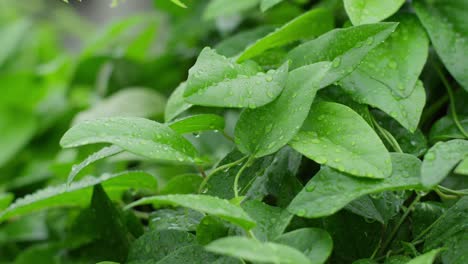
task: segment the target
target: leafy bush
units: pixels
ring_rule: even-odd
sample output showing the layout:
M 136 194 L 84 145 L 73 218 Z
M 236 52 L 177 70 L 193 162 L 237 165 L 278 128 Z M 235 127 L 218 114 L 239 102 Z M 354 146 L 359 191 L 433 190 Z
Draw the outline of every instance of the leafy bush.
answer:
M 155 0 L 154 11 L 119 20 L 88 38 L 91 27 L 74 14 L 65 3 L 7 3 L 0 10 L 0 84 L 2 88 L 0 100 L 0 263 L 171 263 L 405 263 L 418 264 L 435 263 L 460 264 L 468 262 L 468 110 L 467 26 L 468 4 L 466 0 L 415 1 L 331 0 L 248 0 L 174 1 Z M 63 46 L 64 39 L 85 41 L 78 55 Z M 118 0 L 111 3 L 119 8 Z

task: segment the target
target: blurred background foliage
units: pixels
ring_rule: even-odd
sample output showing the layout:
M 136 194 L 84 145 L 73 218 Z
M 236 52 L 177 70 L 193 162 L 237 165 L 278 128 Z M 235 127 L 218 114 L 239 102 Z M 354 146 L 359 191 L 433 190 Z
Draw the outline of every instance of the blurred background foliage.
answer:
M 74 1 L 46 0 L 22 1 L 0 0 L 0 96 L 0 211 L 15 198 L 22 197 L 39 189 L 64 182 L 73 166 L 101 147 L 97 145 L 83 148 L 62 150 L 59 145 L 60 138 L 71 125 L 92 118 L 121 115 L 146 117 L 163 122 L 165 102 L 173 89 L 186 79 L 188 70 L 203 47 L 217 45 L 226 54 L 239 51 L 245 44 L 270 30 L 272 25 L 280 25 L 297 16 L 315 1 L 287 1 L 266 14 L 257 9 L 214 19 L 202 19 L 207 1 L 185 0 L 190 9 L 183 9 L 166 0 L 110 1 Z M 80 210 L 62 209 L 39 213 L 0 224 L 0 263 L 91 263 L 96 257 L 84 247 L 90 240 L 85 233 L 73 231 Z M 78 178 L 89 175 L 98 176 L 105 172 L 111 173 L 133 168 L 144 169 L 157 177 L 161 191 L 172 176 L 196 172 L 196 168 L 167 163 L 148 162 L 129 155 L 118 155 L 105 162 L 96 162 L 81 172 Z M 233 145 L 220 133 L 208 132 L 200 135 L 189 136 L 202 154 L 213 163 L 230 151 Z M 238 112 L 225 112 L 227 133 L 231 133 Z M 234 35 L 258 24 L 266 25 L 263 30 L 249 31 L 239 37 Z M 193 107 L 187 114 L 202 113 L 206 110 L 201 107 Z M 333 6 L 340 1 L 324 1 Z M 139 194 L 128 193 L 128 200 Z

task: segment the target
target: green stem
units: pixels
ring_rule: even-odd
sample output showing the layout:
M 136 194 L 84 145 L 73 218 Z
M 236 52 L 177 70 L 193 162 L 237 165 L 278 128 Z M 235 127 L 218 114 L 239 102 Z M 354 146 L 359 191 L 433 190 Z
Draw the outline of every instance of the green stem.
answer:
M 440 198 L 447 199 L 457 199 L 458 197 L 458 196 L 446 194 L 441 191 L 439 190 L 441 189 L 435 188 L 434 191 L 438 194 Z
M 396 152 L 403 153 L 403 151 L 400 146 L 396 139 L 395 139 L 391 133 L 384 128 L 380 126 L 373 116 L 372 115 L 371 119 L 374 125 L 380 133 L 385 139 L 392 147 Z
M 468 134 L 464 129 L 459 120 L 456 111 L 455 99 L 453 94 L 453 90 L 449 83 L 443 74 L 439 66 L 438 65 L 434 65 L 434 67 L 440 78 L 447 91 L 448 96 L 449 96 L 450 105 L 450 109 L 453 120 L 456 126 L 464 137 L 468 139 Z
M 467 189 L 461 190 L 453 190 L 440 185 L 438 185 L 437 188 L 441 191 L 443 191 L 447 193 L 459 196 L 464 196 L 468 195 L 468 191 Z
M 234 183 L 233 187 L 235 198 L 238 198 L 239 196 L 238 184 L 240 177 L 245 169 L 249 166 L 254 159 L 253 155 L 252 157 L 251 155 L 250 157 L 247 161 L 240 169 L 236 175 L 234 181 Z
M 397 234 L 397 233 L 401 226 L 409 215 L 412 210 L 418 201 L 420 200 L 421 196 L 418 194 L 416 197 L 408 207 L 407 209 L 396 225 L 395 227 L 390 234 L 388 238 L 384 243 L 381 252 L 384 253 L 388 248 L 391 244 Z
M 199 193 L 201 193 L 209 180 L 212 176 L 220 171 L 228 169 L 242 162 L 247 158 L 250 156 L 245 156 L 240 159 L 230 163 L 226 164 L 225 164 L 214 169 L 205 177 L 203 181 L 200 185 L 199 189 Z

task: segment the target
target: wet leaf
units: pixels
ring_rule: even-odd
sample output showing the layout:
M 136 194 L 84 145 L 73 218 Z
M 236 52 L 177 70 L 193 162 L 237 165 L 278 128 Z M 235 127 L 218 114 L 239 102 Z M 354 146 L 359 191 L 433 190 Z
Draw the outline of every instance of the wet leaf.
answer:
M 225 126 L 224 118 L 220 116 L 212 114 L 199 114 L 178 119 L 167 125 L 170 127 L 170 128 L 180 134 L 193 133 L 211 130 L 222 131 L 224 130 L 224 124 Z
M 166 104 L 165 111 L 165 121 L 168 122 L 170 121 L 189 108 L 193 105 L 186 102 L 185 101 L 183 95 L 185 91 L 186 87 L 186 82 L 183 82 L 173 91 Z
M 375 23 L 383 20 L 389 17 L 393 14 L 397 12 L 398 10 L 405 2 L 404 0 L 389 0 L 385 1 L 373 0 L 344 0 L 344 6 L 347 13 L 352 23 L 356 25 Z

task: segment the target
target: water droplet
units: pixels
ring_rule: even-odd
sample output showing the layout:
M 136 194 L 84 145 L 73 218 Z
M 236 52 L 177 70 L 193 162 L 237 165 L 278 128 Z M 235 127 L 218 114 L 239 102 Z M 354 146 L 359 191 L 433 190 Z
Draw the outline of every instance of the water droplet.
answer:
M 425 159 L 431 161 L 435 159 L 435 154 L 433 152 L 429 152 L 425 155 Z
M 336 68 L 337 67 L 339 67 L 341 63 L 341 59 L 340 57 L 336 57 L 332 62 L 332 66 Z
M 304 209 L 299 209 L 296 214 L 300 217 L 301 217 L 305 216 L 306 212 Z
M 366 41 L 367 46 L 368 45 L 372 45 L 374 41 L 374 38 L 373 37 L 369 37 Z
M 397 67 L 397 62 L 393 60 L 392 60 L 388 63 L 388 67 L 392 69 L 396 69 Z
M 316 186 L 315 184 L 311 184 L 311 185 L 306 186 L 306 190 L 307 192 L 311 192 L 315 190 Z
M 270 82 L 274 79 L 270 76 L 267 76 L 266 79 L 267 82 Z
M 311 139 L 311 143 L 317 144 L 321 142 L 320 139 L 316 138 L 312 138 L 314 139 Z
M 327 158 L 325 157 L 320 156 L 316 158 L 315 161 L 320 164 L 325 164 L 327 162 Z

